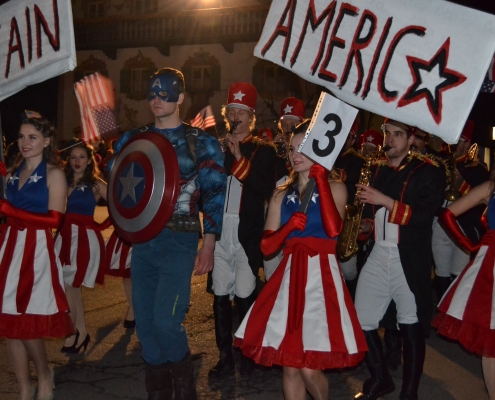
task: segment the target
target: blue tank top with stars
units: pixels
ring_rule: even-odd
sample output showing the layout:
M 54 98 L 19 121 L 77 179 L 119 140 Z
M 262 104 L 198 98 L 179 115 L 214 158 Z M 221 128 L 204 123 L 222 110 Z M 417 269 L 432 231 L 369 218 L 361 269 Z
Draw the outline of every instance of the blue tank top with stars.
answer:
M 488 203 L 487 213 L 488 227 L 491 231 L 495 229 L 495 190 L 491 195 L 489 200 Z
M 45 160 L 42 160 L 21 188 L 19 190 L 19 175 L 25 166 L 25 162 L 22 163 L 14 175 L 10 177 L 7 183 L 6 193 L 8 201 L 14 206 L 21 209 L 32 212 L 44 213 L 48 213 L 48 204 L 49 194 L 47 184 L 47 165 Z
M 290 233 L 288 239 L 295 237 L 305 238 L 306 237 L 312 237 L 329 239 L 324 230 L 322 224 L 320 212 L 320 204 L 318 191 L 316 186 L 307 211 L 307 222 L 304 231 L 297 230 Z M 284 196 L 281 209 L 281 225 L 285 224 L 289 220 L 293 213 L 299 211 L 300 205 L 299 193 L 297 188 L 288 191 Z
M 93 217 L 96 205 L 96 200 L 92 189 L 89 185 L 80 184 L 74 189 L 68 197 L 67 208 L 67 213 L 71 213 L 83 215 L 89 215 Z

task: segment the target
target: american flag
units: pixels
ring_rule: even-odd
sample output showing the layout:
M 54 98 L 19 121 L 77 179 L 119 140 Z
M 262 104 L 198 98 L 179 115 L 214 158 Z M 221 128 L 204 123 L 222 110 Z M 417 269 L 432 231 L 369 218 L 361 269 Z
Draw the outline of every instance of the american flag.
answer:
M 481 88 L 481 92 L 486 93 L 495 93 L 495 56 L 493 57 L 491 61 L 487 74 L 482 84 Z
M 213 112 L 211 105 L 208 105 L 200 111 L 198 113 L 195 118 L 190 121 L 190 123 L 193 127 L 197 127 L 203 130 L 204 130 L 210 127 L 214 127 L 216 124 L 215 118 Z
M 82 138 L 88 143 L 102 139 L 111 139 L 118 136 L 117 122 L 113 111 L 115 106 L 114 105 L 113 87 L 111 81 L 97 72 L 87 76 L 74 84 L 76 96 L 78 101 L 81 117 Z

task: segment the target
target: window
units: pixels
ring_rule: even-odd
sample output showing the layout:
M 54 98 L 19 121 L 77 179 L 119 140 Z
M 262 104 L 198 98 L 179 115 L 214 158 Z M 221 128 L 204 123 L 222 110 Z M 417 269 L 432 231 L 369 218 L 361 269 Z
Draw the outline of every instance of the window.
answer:
M 102 1 L 93 1 L 88 3 L 87 4 L 87 17 L 90 18 L 94 18 L 101 17 L 105 16 L 105 3 Z
M 131 93 L 136 94 L 142 94 L 146 93 L 149 81 L 149 70 L 146 68 L 133 68 L 131 71 Z
M 191 86 L 192 84 L 191 91 L 205 91 L 211 88 L 211 66 L 192 66 L 192 79 Z

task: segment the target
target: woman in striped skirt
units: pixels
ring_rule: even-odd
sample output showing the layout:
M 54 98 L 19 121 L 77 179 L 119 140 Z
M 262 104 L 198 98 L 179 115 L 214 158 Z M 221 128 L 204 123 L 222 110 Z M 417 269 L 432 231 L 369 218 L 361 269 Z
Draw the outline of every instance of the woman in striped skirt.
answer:
M 261 246 L 264 255 L 271 255 L 283 249 L 284 257 L 236 332 L 235 344 L 241 348 L 244 355 L 253 359 L 257 363 L 268 366 L 275 364 L 283 366 L 283 389 L 286 400 L 301 400 L 306 398 L 306 390 L 315 399 L 328 399 L 328 382 L 322 370 L 330 368 L 341 368 L 356 365 L 363 359 L 367 348 L 365 339 L 336 257 L 337 238 L 342 226 L 342 219 L 347 198 L 345 184 L 329 178 L 326 170 L 296 151 L 303 139 L 308 122 L 298 126 L 291 139 L 289 157 L 293 170 L 291 177 L 285 184 L 275 190 L 270 203 Z M 298 212 L 310 176 L 315 178 L 316 186 L 306 213 Z
M 442 225 L 460 245 L 476 255 L 453 282 L 441 300 L 438 307 L 439 311 L 433 322 L 439 333 L 459 342 L 468 350 L 481 356 L 485 381 L 491 400 L 495 400 L 495 289 L 494 285 L 495 263 L 495 181 L 491 180 L 479 185 L 450 205 L 439 217 L 439 221 Z M 456 217 L 478 204 L 488 204 L 487 210 L 488 230 L 478 245 L 474 245 L 463 233 L 457 224 Z

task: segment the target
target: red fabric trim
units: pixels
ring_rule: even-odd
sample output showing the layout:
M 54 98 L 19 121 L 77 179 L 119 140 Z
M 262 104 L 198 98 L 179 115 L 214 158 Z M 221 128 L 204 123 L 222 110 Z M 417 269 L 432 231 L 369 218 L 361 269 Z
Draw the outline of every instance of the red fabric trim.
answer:
M 126 268 L 126 263 L 131 247 L 118 238 L 118 237 L 114 231 L 107 242 L 105 249 L 105 256 L 104 265 L 103 269 L 107 275 L 125 278 L 130 278 L 131 274 L 130 272 L 130 268 Z M 121 254 L 119 260 L 119 269 L 110 269 L 111 261 L 113 254 L 118 252 L 121 247 Z
M 459 192 L 464 195 L 465 194 L 470 191 L 471 186 L 464 180 L 459 187 Z
M 72 334 L 75 332 L 70 316 L 67 312 L 61 312 L 51 315 L 39 315 L 29 314 L 15 315 L 0 313 L 0 337 L 14 339 L 29 340 L 38 339 L 43 337 L 58 338 L 62 338 Z
M 102 231 L 98 231 L 96 235 L 97 237 L 100 250 L 100 260 L 99 267 L 95 281 L 97 284 L 104 285 L 104 281 L 105 271 L 104 265 L 106 256 L 104 240 L 102 235 L 99 233 Z
M 15 247 L 17 240 L 17 229 L 14 229 L 10 226 L 4 224 L 0 238 L 0 249 L 3 245 L 6 239 L 7 241 L 6 246 L 3 257 L 1 261 L 0 268 L 0 311 L 2 310 L 3 304 L 3 294 L 5 291 L 6 282 L 8 274 L 10 263 L 12 259 Z
M 78 236 L 77 251 L 76 255 L 77 259 L 77 269 L 71 286 L 75 288 L 79 288 L 83 281 L 87 271 L 90 259 L 90 250 L 89 241 L 87 233 L 87 228 L 82 226 L 78 226 Z
M 30 301 L 34 284 L 34 256 L 36 245 L 31 245 L 37 241 L 35 230 L 30 229 L 26 231 L 26 237 L 23 255 L 19 275 L 20 276 L 16 295 L 16 305 L 18 313 L 25 313 Z
M 261 347 L 246 345 L 242 339 L 236 338 L 233 345 L 241 348 L 244 355 L 252 359 L 257 363 L 266 366 L 279 365 L 287 367 L 291 367 L 299 369 L 306 368 L 317 370 L 332 369 L 339 369 L 358 365 L 364 358 L 365 352 L 353 354 L 333 352 L 306 351 L 302 354 L 298 354 L 285 351 L 276 350 L 271 347 Z
M 398 201 L 394 201 L 394 207 L 389 214 L 388 222 L 391 223 L 401 225 L 407 225 L 411 218 L 412 210 L 410 206 L 404 203 Z
M 480 326 L 474 323 L 459 320 L 440 311 L 435 317 L 432 323 L 433 326 L 438 328 L 438 333 L 458 342 L 464 346 L 469 351 L 482 356 L 493 358 L 495 358 L 495 330 L 487 329 Z

